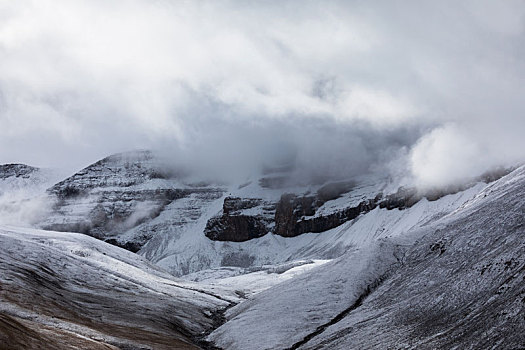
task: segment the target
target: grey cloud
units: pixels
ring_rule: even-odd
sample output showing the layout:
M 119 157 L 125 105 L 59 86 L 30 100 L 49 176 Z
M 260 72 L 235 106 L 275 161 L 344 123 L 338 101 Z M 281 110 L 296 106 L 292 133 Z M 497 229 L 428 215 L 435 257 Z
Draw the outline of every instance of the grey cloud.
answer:
M 336 174 L 355 174 L 383 167 L 397 157 L 420 184 L 429 185 L 457 180 L 456 175 L 471 176 L 491 166 L 524 161 L 523 114 L 525 86 L 524 33 L 525 6 L 520 1 L 493 1 L 255 2 L 84 1 L 2 2 L 0 8 L 0 162 L 25 162 L 37 165 L 77 168 L 113 152 L 139 148 L 163 149 L 181 163 L 225 173 L 245 173 L 290 154 L 314 173 L 327 170 Z

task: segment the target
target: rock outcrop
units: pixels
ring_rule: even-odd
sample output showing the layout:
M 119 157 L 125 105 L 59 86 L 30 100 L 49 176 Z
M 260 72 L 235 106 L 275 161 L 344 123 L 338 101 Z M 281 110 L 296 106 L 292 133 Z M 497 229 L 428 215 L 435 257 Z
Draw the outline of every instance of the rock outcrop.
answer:
M 295 237 L 305 233 L 320 233 L 334 228 L 378 207 L 382 209 L 392 210 L 396 209 L 403 210 L 411 207 L 424 198 L 434 201 L 447 195 L 460 192 L 474 185 L 475 181 L 464 184 L 443 188 L 420 191 L 413 187 L 401 187 L 394 193 L 384 196 L 382 192 L 375 193 L 371 192 L 361 196 L 358 200 L 344 201 L 338 206 L 329 210 L 320 210 L 326 204 L 352 192 L 356 184 L 350 181 L 344 182 L 329 183 L 319 188 L 315 194 L 298 195 L 291 193 L 285 193 L 275 202 L 254 198 L 228 197 L 224 199 L 222 212 L 208 220 L 204 233 L 210 240 L 223 241 L 241 242 L 260 237 L 268 233 L 272 233 L 284 237 Z M 259 182 L 260 187 L 267 188 L 266 183 Z
M 321 200 L 317 197 L 297 197 L 293 195 L 287 194 L 282 196 L 277 206 L 275 218 L 275 228 L 274 233 L 284 237 L 294 237 L 308 232 L 317 233 L 323 232 L 336 227 L 348 221 L 356 218 L 361 214 L 370 211 L 376 207 L 380 196 L 373 199 L 361 201 L 357 206 L 347 207 L 326 215 L 315 216 L 316 206 Z
M 209 219 L 204 232 L 207 237 L 213 240 L 222 241 L 242 242 L 265 235 L 271 231 L 272 215 L 275 210 L 275 205 L 264 203 L 261 199 L 251 198 L 226 197 L 224 201 L 222 213 Z M 260 208 L 261 210 L 255 214 L 246 214 L 245 210 Z
M 19 178 L 19 177 L 28 179 L 34 173 L 39 171 L 39 168 L 34 167 L 23 164 L 4 164 L 0 166 L 0 181 L 12 177 Z

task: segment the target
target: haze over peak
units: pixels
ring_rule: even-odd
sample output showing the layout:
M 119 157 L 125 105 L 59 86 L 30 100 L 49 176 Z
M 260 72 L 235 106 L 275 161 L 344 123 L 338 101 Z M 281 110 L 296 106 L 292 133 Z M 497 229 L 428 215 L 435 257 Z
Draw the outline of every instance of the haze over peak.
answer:
M 160 149 L 175 161 L 189 164 L 197 169 L 228 177 L 249 174 L 265 164 L 291 158 L 311 171 L 354 176 L 373 170 L 407 174 L 422 186 L 445 185 L 482 172 L 496 165 L 509 165 L 524 161 L 524 43 L 524 5 L 518 1 L 407 2 L 402 8 L 394 3 L 379 4 L 342 1 L 295 3 L 194 2 L 182 3 L 142 0 L 126 2 L 57 1 L 42 2 L 24 1 L 0 2 L 0 163 L 22 162 L 38 166 L 65 167 L 73 171 L 113 153 L 134 149 Z

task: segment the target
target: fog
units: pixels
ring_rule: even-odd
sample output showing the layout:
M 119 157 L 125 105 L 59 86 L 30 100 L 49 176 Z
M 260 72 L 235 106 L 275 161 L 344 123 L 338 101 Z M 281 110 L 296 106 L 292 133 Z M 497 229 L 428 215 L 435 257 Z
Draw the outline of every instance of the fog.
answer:
M 136 149 L 158 149 L 175 163 L 222 176 L 244 176 L 269 164 L 292 162 L 312 175 L 354 176 L 371 171 L 403 173 L 421 186 L 443 185 L 477 175 L 493 166 L 514 164 L 525 160 L 525 120 L 523 116 L 525 89 L 525 5 L 520 1 L 277 1 L 273 2 L 227 1 L 193 2 L 149 0 L 111 1 L 0 1 L 0 163 L 21 162 L 39 166 L 78 169 L 112 153 Z

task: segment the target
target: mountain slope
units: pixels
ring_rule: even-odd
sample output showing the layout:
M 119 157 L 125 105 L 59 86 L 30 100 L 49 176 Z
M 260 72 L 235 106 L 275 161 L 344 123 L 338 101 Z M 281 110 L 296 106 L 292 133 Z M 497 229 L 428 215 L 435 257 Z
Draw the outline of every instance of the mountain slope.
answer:
M 173 201 L 186 198 L 194 194 L 200 195 L 204 201 L 214 200 L 222 195 L 222 190 L 216 187 L 204 186 L 199 183 L 185 183 L 176 170 L 170 168 L 150 151 L 135 151 L 109 156 L 91 165 L 49 188 L 48 192 L 54 202 L 52 213 L 39 223 L 40 227 L 50 230 L 84 233 L 136 252 L 150 239 L 156 234 L 154 230 L 135 231 L 133 235 L 127 231 L 156 217 Z M 193 209 L 199 214 L 199 208 Z M 121 237 L 124 233 L 128 233 L 125 237 Z
M 310 349 L 326 348 L 333 349 L 363 348 L 395 347 L 425 349 L 446 348 L 478 349 L 483 348 L 516 349 L 525 348 L 525 204 L 523 200 L 525 193 L 525 168 L 521 168 L 488 187 L 464 207 L 432 227 L 405 254 L 402 267 L 386 280 L 364 301 L 362 306 L 303 347 Z
M 49 169 L 43 169 L 23 164 L 4 164 L 0 166 L 0 194 L 7 192 L 14 192 L 22 190 L 27 192 L 31 190 L 37 191 L 45 189 L 56 181 L 60 179 L 61 175 L 63 175 L 60 171 Z
M 157 349 L 196 348 L 195 343 L 201 335 L 216 326 L 218 312 L 239 299 L 235 294 L 219 288 L 211 288 L 177 280 L 157 267 L 129 252 L 84 235 L 2 227 L 0 232 L 0 336 L 2 347 L 11 348 L 23 348 L 26 344 L 38 344 L 52 340 L 46 348 L 75 348 L 81 344 L 91 344 L 86 348 L 152 348 Z
M 31 207 L 42 208 L 39 225 L 49 228 L 81 231 L 99 239 L 82 234 L 0 226 L 0 343 L 9 348 L 192 348 L 210 345 L 204 339 L 224 349 L 377 348 L 483 348 L 496 345 L 502 348 L 522 348 L 524 324 L 524 222 L 525 166 L 503 177 L 505 172 L 450 188 L 421 192 L 411 188 L 397 188 L 390 182 L 378 176 L 318 183 L 296 183 L 289 169 L 275 169 L 240 185 L 197 181 L 198 177 L 168 167 L 150 151 L 112 155 L 57 183 L 42 182 L 39 169 L 9 164 L 3 170 L 5 209 L 31 213 Z M 24 194 L 21 201 L 13 200 L 21 190 Z
M 270 288 L 227 312 L 227 322 L 211 334 L 210 339 L 223 348 L 234 349 L 284 349 L 291 348 L 363 349 L 396 348 L 483 348 L 496 345 L 500 348 L 522 348 L 525 344 L 524 296 L 525 260 L 525 225 L 524 221 L 525 167 L 521 168 L 488 186 L 449 214 L 430 221 L 425 225 L 407 226 L 396 234 L 389 234 L 378 240 L 373 240 L 358 249 L 289 281 Z M 368 213 L 350 228 L 367 219 Z M 416 209 L 420 203 L 406 211 Z M 392 224 L 396 220 L 386 220 Z
M 206 268 L 224 266 L 237 266 L 243 268 L 308 259 L 334 259 L 357 247 L 367 245 L 373 240 L 391 235 L 398 235 L 412 228 L 417 227 L 451 212 L 476 195 L 485 185 L 480 183 L 465 191 L 447 196 L 435 201 L 422 200 L 410 208 L 403 210 L 386 210 L 378 207 L 335 228 L 319 233 L 307 233 L 294 237 L 287 237 L 271 234 L 244 242 L 224 242 L 212 241 L 201 233 L 205 228 L 207 217 L 219 209 L 222 204 L 220 200 L 216 201 L 215 207 L 211 207 L 206 215 L 182 232 L 174 232 L 168 227 L 144 246 L 139 253 L 173 273 L 198 271 Z M 163 213 L 151 222 L 167 223 Z

